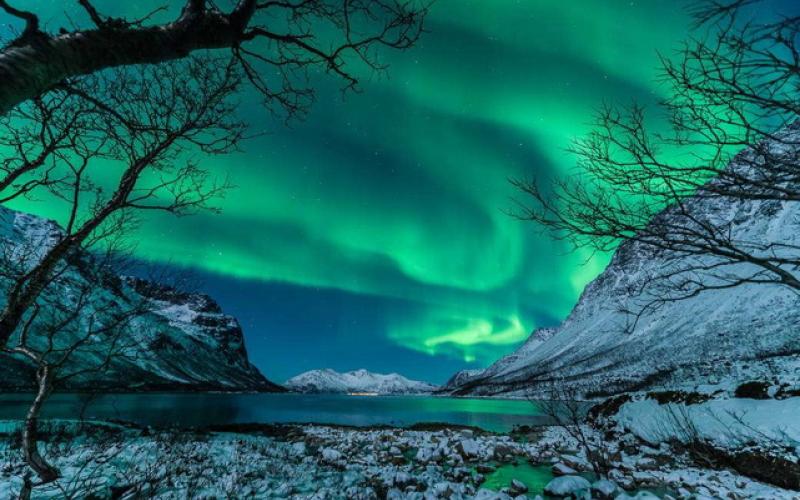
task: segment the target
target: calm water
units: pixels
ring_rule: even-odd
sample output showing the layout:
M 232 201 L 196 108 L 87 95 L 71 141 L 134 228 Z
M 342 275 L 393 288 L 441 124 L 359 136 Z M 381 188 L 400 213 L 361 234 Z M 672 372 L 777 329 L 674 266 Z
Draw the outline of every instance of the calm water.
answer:
M 381 424 L 404 426 L 422 422 L 436 422 L 477 426 L 487 430 L 501 432 L 511 430 L 514 425 L 541 425 L 547 421 L 535 404 L 527 401 L 452 398 L 421 396 L 393 396 L 371 397 L 338 395 L 264 394 L 116 394 L 100 396 L 89 402 L 84 414 L 85 418 L 120 419 L 153 426 L 177 425 L 184 426 L 202 426 L 214 424 L 245 423 L 324 423 L 360 426 Z M 52 396 L 45 407 L 44 416 L 52 418 L 76 418 L 86 400 L 85 395 L 57 394 Z M 0 419 L 18 419 L 24 415 L 31 396 L 23 394 L 0 394 Z

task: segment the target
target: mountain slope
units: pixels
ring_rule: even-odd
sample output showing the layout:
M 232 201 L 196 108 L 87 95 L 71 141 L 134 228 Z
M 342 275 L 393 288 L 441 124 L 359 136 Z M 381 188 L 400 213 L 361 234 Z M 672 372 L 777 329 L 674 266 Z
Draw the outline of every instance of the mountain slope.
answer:
M 135 278 L 115 276 L 110 270 L 97 270 L 97 263 L 90 254 L 82 253 L 70 257 L 68 269 L 59 280 L 47 289 L 49 303 L 80 310 L 80 316 L 75 325 L 56 336 L 56 347 L 68 347 L 85 334 L 87 325 L 109 324 L 133 310 L 146 309 L 145 313 L 136 315 L 122 335 L 106 338 L 95 334 L 76 350 L 60 373 L 64 374 L 87 370 L 65 381 L 63 388 L 79 390 L 216 390 L 239 391 L 243 390 L 276 391 L 284 389 L 267 380 L 248 360 L 241 328 L 236 319 L 223 313 L 218 304 L 206 295 L 185 293 L 166 286 Z M 54 222 L 0 207 L 0 241 L 7 255 L 18 264 L 33 254 L 34 260 L 64 234 Z M 2 354 L 0 358 L 0 390 L 22 390 L 31 386 L 32 369 L 25 359 Z M 93 286 L 87 297 L 77 297 L 77 290 L 86 290 L 90 271 L 94 276 L 99 272 L 101 284 Z M 30 341 L 34 347 L 42 348 L 43 335 L 37 335 L 35 322 Z M 108 356 L 111 360 L 103 371 L 96 370 Z M 9 285 L 0 278 L 0 289 Z
M 304 372 L 286 381 L 284 385 L 291 390 L 309 393 L 366 393 L 389 394 L 414 394 L 429 393 L 437 389 L 434 385 L 418 381 L 410 380 L 396 373 L 388 374 L 373 373 L 363 369 L 342 373 L 329 369 Z
M 728 385 L 754 378 L 800 380 L 800 298 L 787 287 L 771 284 L 748 284 L 722 290 L 708 291 L 646 311 L 632 327 L 631 315 L 621 312 L 621 308 L 648 301 L 648 296 L 632 295 L 632 290 L 638 290 L 653 276 L 679 265 L 664 252 L 630 240 L 619 247 L 607 269 L 587 286 L 569 317 L 556 329 L 537 330 L 523 346 L 474 377 L 470 377 L 453 390 L 458 394 L 506 395 L 547 394 L 553 384 L 579 393 L 599 395 L 636 389 L 724 383 Z M 800 203 L 755 200 L 743 201 L 698 196 L 685 201 L 685 208 L 699 221 L 730 224 L 733 239 L 800 245 Z M 753 269 L 740 264 L 728 271 L 734 276 L 752 275 Z M 741 156 L 756 154 L 745 150 L 728 168 L 746 168 Z M 657 217 L 676 218 L 674 209 L 667 209 Z M 783 133 L 800 137 L 800 132 L 794 127 Z M 797 158 L 797 151 L 791 151 L 792 158 Z
M 471 381 L 479 378 L 485 370 L 481 369 L 465 369 L 457 372 L 447 380 L 447 381 L 439 390 L 443 392 L 448 392 L 457 389 L 457 388 L 466 384 Z

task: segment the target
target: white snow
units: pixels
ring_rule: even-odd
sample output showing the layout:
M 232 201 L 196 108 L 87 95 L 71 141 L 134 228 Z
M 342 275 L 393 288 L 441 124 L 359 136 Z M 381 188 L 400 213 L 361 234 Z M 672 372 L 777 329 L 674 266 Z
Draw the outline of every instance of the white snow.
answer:
M 111 486 L 147 488 L 128 495 L 158 499 L 193 498 L 370 499 L 375 499 L 379 488 L 389 493 L 388 498 L 415 500 L 439 498 L 466 499 L 509 499 L 514 492 L 512 477 L 502 491 L 491 491 L 483 483 L 485 476 L 475 471 L 490 463 L 489 472 L 505 463 L 567 461 L 567 450 L 576 450 L 576 443 L 560 428 L 546 429 L 539 439 L 521 442 L 502 435 L 476 433 L 468 438 L 459 430 L 415 431 L 400 429 L 353 429 L 322 426 L 286 426 L 280 437 L 233 433 L 172 433 L 150 429 L 147 433 L 120 425 L 84 422 L 85 433 L 66 440 L 64 436 L 77 431 L 73 422 L 53 422 L 65 429 L 45 448 L 47 455 L 65 476 L 56 484 L 36 490 L 35 498 L 61 498 L 68 493 L 83 499 L 93 492 L 105 499 Z M 632 491 L 645 485 L 665 485 L 674 491 L 716 498 L 796 498 L 796 493 L 762 484 L 727 471 L 697 469 L 683 463 L 681 457 L 675 456 L 674 461 L 653 470 L 641 471 L 616 467 L 612 472 L 613 482 Z M 15 498 L 24 470 L 20 450 L 7 438 L 0 441 L 0 498 Z M 549 486 L 553 491 L 589 490 L 589 480 L 574 475 L 557 477 Z M 459 451 L 466 440 L 477 450 L 476 457 L 462 457 Z M 424 457 L 406 459 L 414 449 L 425 450 Z M 595 483 L 595 491 L 612 489 L 613 484 Z M 493 451 L 502 448 L 507 459 L 499 459 Z M 7 432 L 13 425 L 0 421 L 0 428 Z M 657 450 L 642 448 L 644 453 L 670 453 Z M 527 491 L 528 499 L 542 491 Z M 633 464 L 645 457 L 628 457 Z M 592 439 L 603 439 L 587 430 Z M 585 463 L 581 456 L 571 457 Z
M 622 309 L 638 311 L 654 296 L 663 296 L 664 292 L 650 289 L 643 294 L 636 293 L 655 276 L 678 267 L 719 264 L 708 256 L 701 259 L 670 255 L 639 242 L 629 241 L 620 245 L 607 269 L 586 287 L 568 318 L 558 328 L 537 330 L 517 351 L 499 360 L 476 377 L 462 376 L 463 394 L 517 396 L 547 396 L 554 379 L 563 388 L 579 394 L 601 395 L 642 388 L 643 381 L 650 387 L 688 387 L 698 385 L 736 384 L 750 380 L 775 380 L 796 385 L 800 380 L 800 296 L 788 287 L 775 284 L 748 284 L 722 290 L 708 291 L 684 300 L 666 302 L 662 306 L 645 310 L 637 321 Z M 683 206 L 698 220 L 729 226 L 732 239 L 762 242 L 764 251 L 789 252 L 796 258 L 800 244 L 800 203 L 694 197 L 685 201 Z M 748 264 L 725 266 L 723 273 L 732 277 L 752 275 L 754 270 Z M 681 217 L 672 209 L 667 209 L 657 217 L 670 218 Z M 687 218 L 679 218 L 674 224 L 681 225 Z M 735 162 L 728 168 L 735 169 L 741 166 Z
M 774 441 L 789 446 L 800 446 L 800 396 L 783 400 L 725 399 L 713 399 L 704 403 L 689 405 L 672 403 L 661 405 L 651 398 L 625 403 L 614 418 L 618 424 L 644 440 L 653 443 L 677 439 L 685 442 L 698 437 L 729 448 L 741 448 L 748 442 Z
M 545 492 L 551 495 L 563 497 L 569 496 L 581 491 L 590 489 L 591 483 L 586 479 L 580 476 L 560 476 L 550 481 L 545 487 Z
M 243 346 L 242 331 L 235 319 L 224 314 L 212 300 L 204 295 L 184 293 L 167 287 L 152 286 L 136 288 L 145 281 L 113 275 L 112 270 L 105 271 L 90 253 L 77 254 L 60 278 L 49 285 L 44 294 L 66 306 L 76 304 L 79 289 L 91 285 L 90 295 L 73 328 L 66 328 L 55 340 L 54 349 L 66 349 L 73 345 L 89 322 L 99 325 L 115 317 L 121 317 L 145 303 L 150 311 L 135 317 L 119 342 L 114 343 L 108 336 L 94 335 L 71 355 L 65 370 L 86 370 L 86 374 L 69 380 L 75 388 L 137 388 L 150 384 L 163 388 L 176 384 L 209 388 L 248 390 L 271 386 L 248 361 Z M 0 207 L 0 246 L 19 257 L 20 272 L 35 263 L 47 249 L 64 237 L 64 232 L 54 221 Z M 15 389 L 31 382 L 21 368 L 18 377 L 8 376 L 0 380 L 0 386 Z M 113 356 L 109 368 L 101 372 L 90 369 L 102 365 L 112 344 L 117 346 L 120 355 Z M 29 342 L 36 349 L 44 349 L 46 340 L 44 334 L 39 336 L 35 322 Z M 91 267 L 100 272 L 103 285 L 87 284 L 85 270 Z M 0 290 L 8 286 L 8 281 L 0 276 Z M 9 362 L 7 355 L 0 355 L 0 363 Z

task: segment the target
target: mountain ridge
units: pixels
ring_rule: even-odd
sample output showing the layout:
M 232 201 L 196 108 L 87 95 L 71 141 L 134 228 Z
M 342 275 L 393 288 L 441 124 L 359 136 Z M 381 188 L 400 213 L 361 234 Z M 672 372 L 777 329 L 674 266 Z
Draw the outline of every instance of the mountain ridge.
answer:
M 248 359 L 241 327 L 236 319 L 224 313 L 219 305 L 208 295 L 180 291 L 175 288 L 139 278 L 116 275 L 112 269 L 99 268 L 95 256 L 81 250 L 69 257 L 67 269 L 61 278 L 48 288 L 49 299 L 65 308 L 74 307 L 76 289 L 85 289 L 90 282 L 93 287 L 79 313 L 100 323 L 125 314 L 143 305 L 147 311 L 132 318 L 124 338 L 125 348 L 112 358 L 106 369 L 89 371 L 62 384 L 60 390 L 119 392 L 160 391 L 281 391 L 285 390 L 264 377 Z M 10 256 L 25 255 L 34 263 L 45 251 L 63 236 L 63 230 L 53 221 L 0 206 L 0 240 Z M 33 383 L 33 368 L 25 358 L 0 353 L 0 391 L 28 391 Z M 64 372 L 99 366 L 107 340 L 97 338 L 76 350 L 64 368 Z M 63 346 L 74 342 L 86 318 L 80 317 L 77 328 L 58 334 L 58 342 Z M 99 280 L 88 281 L 90 268 Z M 5 289 L 9 284 L 0 278 L 0 288 Z M 32 334 L 30 342 L 36 342 L 37 336 Z
M 800 299 L 789 288 L 775 284 L 743 284 L 733 288 L 703 292 L 693 297 L 666 303 L 657 309 L 647 310 L 631 327 L 630 316 L 622 310 L 637 302 L 650 300 L 648 296 L 631 295 L 652 277 L 679 264 L 664 251 L 632 240 L 621 243 L 607 268 L 585 288 L 569 316 L 557 328 L 538 330 L 515 352 L 502 358 L 478 374 L 467 378 L 449 392 L 459 395 L 547 396 L 556 386 L 581 395 L 598 396 L 655 387 L 672 388 L 705 385 L 729 385 L 753 379 L 800 379 L 800 307 Z M 800 245 L 800 204 L 771 200 L 736 200 L 695 196 L 686 199 L 682 207 L 699 220 L 731 227 L 732 237 L 744 241 Z M 784 140 L 766 146 L 780 148 L 791 142 L 800 145 L 800 130 L 795 126 L 784 131 Z M 728 168 L 743 169 L 752 164 L 753 150 L 745 150 L 735 157 Z M 675 207 L 669 207 L 655 217 L 674 217 Z M 742 264 L 728 272 L 743 273 L 753 272 Z M 798 146 L 786 153 L 796 160 Z
M 318 369 L 304 372 L 285 381 L 284 386 L 297 392 L 312 393 L 365 393 L 388 394 L 424 394 L 433 392 L 437 387 L 429 383 L 409 379 L 396 373 L 384 374 L 374 373 L 364 369 L 359 369 L 341 373 L 331 369 Z

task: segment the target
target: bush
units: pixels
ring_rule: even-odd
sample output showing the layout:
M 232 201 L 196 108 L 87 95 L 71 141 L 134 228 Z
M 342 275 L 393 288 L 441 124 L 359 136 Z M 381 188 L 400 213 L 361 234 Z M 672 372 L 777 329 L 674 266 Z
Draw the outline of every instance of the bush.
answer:
M 736 388 L 734 395 L 738 398 L 757 399 L 761 400 L 770 398 L 768 391 L 770 386 L 767 382 L 757 381 L 751 381 L 742 384 Z

